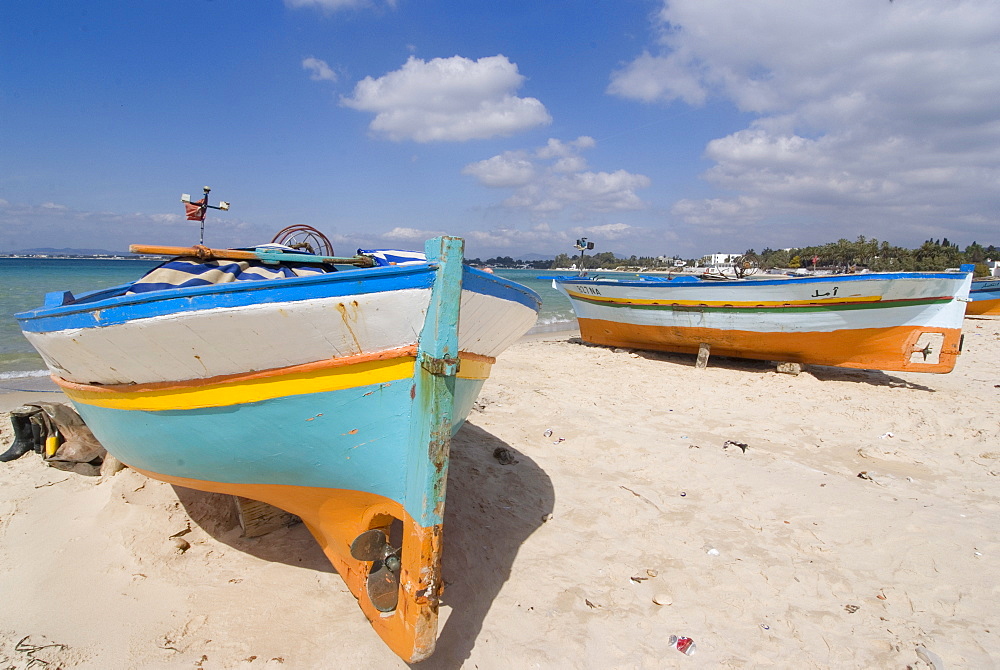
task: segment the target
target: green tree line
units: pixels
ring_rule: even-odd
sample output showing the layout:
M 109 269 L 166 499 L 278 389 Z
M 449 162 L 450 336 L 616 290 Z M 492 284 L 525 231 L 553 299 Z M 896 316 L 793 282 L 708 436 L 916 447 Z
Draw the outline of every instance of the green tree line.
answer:
M 919 248 L 911 249 L 892 245 L 887 242 L 861 236 L 853 241 L 843 239 L 822 245 L 787 249 L 765 249 L 760 252 L 750 249 L 744 252 L 742 261 L 765 270 L 777 268 L 817 268 L 849 271 L 866 268 L 872 271 L 934 271 L 958 267 L 963 264 L 976 264 L 976 276 L 988 274 L 985 262 L 989 260 L 1000 260 L 1000 249 L 994 245 L 984 246 L 975 241 L 963 249 L 946 238 L 926 240 Z M 620 267 L 640 267 L 650 269 L 666 269 L 673 266 L 675 260 L 685 260 L 688 265 L 693 265 L 700 259 L 688 259 L 642 256 L 618 257 L 612 252 L 601 252 L 584 255 L 583 269 L 612 269 Z M 544 269 L 567 268 L 580 262 L 579 255 L 559 254 L 552 260 L 523 261 L 509 257 L 496 257 L 482 261 L 478 258 L 467 261 L 471 264 L 495 267 Z
M 784 250 L 765 249 L 758 254 L 751 249 L 744 254 L 763 269 L 812 267 L 814 258 L 816 267 L 840 269 L 857 269 L 866 268 L 873 271 L 935 271 L 958 267 L 963 264 L 976 264 L 976 275 L 988 274 L 985 263 L 988 259 L 1000 260 L 1000 249 L 993 245 L 985 246 L 975 241 L 962 250 L 957 243 L 953 243 L 946 239 L 928 239 L 917 249 L 908 249 L 860 236 L 854 241 L 843 239 L 823 245 Z

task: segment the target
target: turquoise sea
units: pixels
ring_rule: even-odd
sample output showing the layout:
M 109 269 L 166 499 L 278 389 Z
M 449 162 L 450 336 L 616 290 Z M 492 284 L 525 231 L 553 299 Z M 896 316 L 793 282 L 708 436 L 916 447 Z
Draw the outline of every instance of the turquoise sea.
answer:
M 54 291 L 69 291 L 78 294 L 131 282 L 156 265 L 156 261 L 95 259 L 22 259 L 0 258 L 0 382 L 27 377 L 42 377 L 48 375 L 42 360 L 23 336 L 13 314 L 41 306 L 46 293 Z M 550 278 L 566 272 L 527 270 L 497 270 L 496 274 L 530 287 L 542 296 L 543 306 L 533 333 L 575 328 L 575 318 L 567 298 L 551 287 Z

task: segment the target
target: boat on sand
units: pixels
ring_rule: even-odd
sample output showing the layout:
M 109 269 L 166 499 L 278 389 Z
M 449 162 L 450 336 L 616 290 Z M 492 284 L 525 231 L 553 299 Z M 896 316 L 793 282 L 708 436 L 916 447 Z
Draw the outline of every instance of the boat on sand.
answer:
M 44 359 L 54 379 L 107 450 L 130 467 L 171 484 L 262 501 L 301 517 L 352 592 L 374 629 L 394 652 L 411 663 L 427 658 L 434 649 L 442 581 L 440 571 L 450 438 L 465 420 L 497 357 L 533 325 L 541 302 L 536 293 L 514 282 L 462 265 L 463 240 L 445 237 L 428 241 L 424 253 L 393 262 L 383 253 L 338 260 L 275 247 L 236 251 L 198 247 L 171 251 L 181 256 L 134 283 L 76 297 L 68 292 L 48 294 L 42 307 L 17 315 L 23 333 Z
M 616 279 L 584 276 L 554 278 L 553 286 L 568 296 L 578 319 L 582 340 L 600 345 L 696 354 L 707 345 L 713 355 L 854 368 L 945 373 L 952 370 L 960 352 L 962 324 L 971 282 L 971 272 L 933 272 L 872 273 L 799 277 L 771 277 L 725 280 L 685 276 Z
M 988 277 L 973 280 L 969 294 L 970 302 L 967 307 L 966 314 L 971 315 L 1000 315 L 1000 277 Z

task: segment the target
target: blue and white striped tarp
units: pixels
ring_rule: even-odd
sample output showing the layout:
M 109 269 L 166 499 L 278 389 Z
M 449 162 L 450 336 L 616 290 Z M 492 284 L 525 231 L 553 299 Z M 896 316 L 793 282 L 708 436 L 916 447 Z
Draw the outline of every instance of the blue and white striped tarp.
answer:
M 255 281 L 319 275 L 333 270 L 317 264 L 300 264 L 289 262 L 282 262 L 278 264 L 265 264 L 261 261 L 249 260 L 214 260 L 206 261 L 193 257 L 179 257 L 166 262 L 156 267 L 134 283 L 126 293 L 127 295 L 167 289 L 191 287 L 241 281 Z M 294 249 L 278 244 L 268 244 L 255 246 L 253 249 L 264 249 L 279 250 L 285 253 L 302 253 Z
M 377 249 L 371 250 L 357 249 L 358 254 L 372 257 L 378 266 L 403 265 L 413 265 L 426 263 L 426 255 L 422 252 L 388 249 Z

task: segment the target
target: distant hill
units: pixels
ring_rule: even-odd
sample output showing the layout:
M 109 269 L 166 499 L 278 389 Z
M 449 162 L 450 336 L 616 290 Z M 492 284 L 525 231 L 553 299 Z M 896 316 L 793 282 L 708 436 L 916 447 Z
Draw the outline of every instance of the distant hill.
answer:
M 43 248 L 35 248 L 16 250 L 5 252 L 10 254 L 29 255 L 72 255 L 76 256 L 83 255 L 132 255 L 125 252 L 110 251 L 105 249 L 75 248 L 53 248 L 45 247 Z

